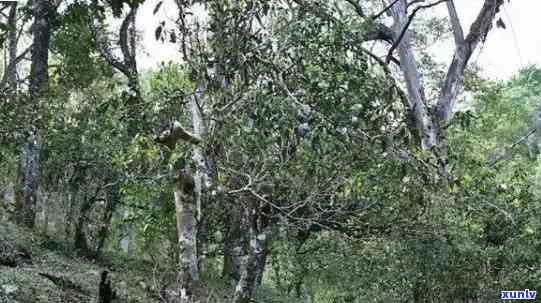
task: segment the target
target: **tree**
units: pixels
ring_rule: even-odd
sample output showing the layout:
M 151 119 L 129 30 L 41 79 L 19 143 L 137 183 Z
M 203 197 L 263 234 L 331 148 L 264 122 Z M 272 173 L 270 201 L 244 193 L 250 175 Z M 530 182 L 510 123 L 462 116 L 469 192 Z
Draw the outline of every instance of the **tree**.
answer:
M 388 55 L 392 57 L 393 51 L 397 47 L 400 60 L 400 65 L 408 93 L 409 108 L 415 123 L 415 128 L 419 135 L 421 147 L 434 153 L 444 173 L 447 173 L 448 167 L 446 134 L 445 130 L 451 121 L 457 96 L 462 89 L 464 74 L 469 60 L 477 45 L 485 40 L 491 28 L 496 15 L 499 11 L 499 7 L 503 4 L 503 0 L 489 0 L 485 1 L 474 22 L 469 33 L 465 36 L 453 1 L 439 1 L 431 4 L 418 6 L 408 15 L 410 5 L 405 0 L 393 1 L 391 11 L 394 21 L 394 41 Z M 426 98 L 425 91 L 415 58 L 410 36 L 408 32 L 408 28 L 417 11 L 444 2 L 446 2 L 455 43 L 455 52 L 442 85 L 437 102 L 434 109 L 430 109 L 430 102 Z
M 27 126 L 28 135 L 26 139 L 26 143 L 21 153 L 19 167 L 16 198 L 17 218 L 18 222 L 27 226 L 33 229 L 36 215 L 35 211 L 40 183 L 41 172 L 40 163 L 41 142 L 42 106 L 45 102 L 47 96 L 48 78 L 48 66 L 49 50 L 50 30 L 49 19 L 52 12 L 52 8 L 49 1 L 45 0 L 38 0 L 33 3 L 32 9 L 34 20 L 32 27 L 32 34 L 33 38 L 32 49 L 29 92 L 30 112 L 30 120 Z

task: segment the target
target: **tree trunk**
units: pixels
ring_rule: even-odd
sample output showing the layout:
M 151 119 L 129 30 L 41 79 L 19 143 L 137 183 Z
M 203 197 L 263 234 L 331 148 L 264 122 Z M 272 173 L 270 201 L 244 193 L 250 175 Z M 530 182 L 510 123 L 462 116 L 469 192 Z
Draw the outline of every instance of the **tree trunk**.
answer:
M 174 194 L 176 210 L 178 239 L 180 248 L 180 253 L 179 257 L 180 261 L 180 302 L 185 303 L 193 303 L 200 302 L 200 297 L 199 292 L 200 284 L 197 254 L 197 240 L 196 231 L 197 227 L 196 220 L 196 205 L 195 182 L 194 178 L 186 168 L 179 172 L 176 189 Z
M 245 268 L 247 258 L 256 258 L 252 261 L 253 280 L 249 280 L 252 284 L 248 288 L 253 290 L 261 284 L 267 258 L 268 248 L 268 239 L 264 241 L 259 240 L 256 250 L 253 245 L 254 238 L 250 238 L 250 226 L 254 224 L 252 218 L 246 216 L 248 212 L 240 208 L 231 206 L 226 213 L 227 218 L 225 223 L 226 227 L 224 245 L 224 262 L 222 270 L 222 277 L 227 280 L 231 281 L 234 285 L 238 284 Z M 267 232 L 259 233 L 260 237 Z M 264 236 L 268 238 L 268 233 Z
M 249 245 L 247 253 L 241 257 L 241 262 L 239 268 L 239 279 L 237 283 L 233 302 L 238 303 L 248 303 L 252 298 L 258 284 L 258 281 L 264 270 L 266 257 L 266 250 L 270 237 L 271 226 L 262 227 L 257 221 L 256 209 L 252 205 L 244 207 L 243 215 L 247 220 L 241 220 L 247 223 L 249 239 Z
M 66 202 L 67 200 L 67 205 L 65 205 L 65 211 L 66 209 L 64 220 L 65 218 L 64 227 L 64 238 L 66 241 L 70 241 L 71 234 L 74 215 L 74 200 L 76 196 L 76 193 L 71 190 L 67 190 L 69 191 L 64 195 Z
M 97 240 L 96 253 L 97 257 L 101 252 L 105 244 L 105 242 L 109 234 L 109 230 L 113 214 L 115 211 L 118 204 L 120 200 L 120 194 L 119 190 L 120 190 L 119 186 L 112 186 L 114 187 L 107 191 L 106 203 L 103 215 L 101 221 L 101 225 L 97 235 Z
M 33 4 L 33 10 L 34 22 L 32 27 L 33 41 L 29 91 L 30 95 L 31 108 L 31 112 L 29 124 L 29 134 L 27 140 L 20 157 L 20 166 L 18 179 L 17 212 L 17 223 L 25 225 L 30 228 L 34 228 L 36 212 L 35 209 L 38 196 L 38 191 L 40 184 L 40 175 L 41 171 L 40 164 L 41 138 L 40 132 L 41 114 L 41 104 L 47 92 L 48 72 L 48 55 L 50 35 L 49 22 L 49 11 L 50 9 L 48 0 L 36 0 Z
M 30 228 L 33 228 L 35 224 L 37 197 L 38 197 L 40 166 L 40 159 L 39 155 L 40 151 L 40 139 L 36 127 L 32 127 L 31 133 L 26 144 L 24 146 L 19 161 L 19 165 L 17 181 L 16 207 L 16 221 L 18 224 L 22 224 Z
M 41 206 L 42 226 L 41 230 L 42 234 L 46 236 L 48 235 L 49 227 L 49 213 L 48 206 L 47 208 L 49 198 L 48 194 L 42 191 L 41 190 L 40 196 L 41 196 L 40 200 Z
M 428 150 L 432 149 L 437 143 L 437 134 L 433 124 L 432 118 L 428 110 L 426 97 L 417 64 L 414 57 L 409 33 L 405 31 L 398 46 L 398 51 L 401 63 L 400 67 L 404 76 L 408 93 L 409 110 L 413 118 L 416 132 L 418 135 L 421 147 Z M 408 18 L 407 9 L 408 5 L 406 0 L 400 0 L 394 4 L 391 11 L 394 19 L 394 40 L 400 39 L 402 31 L 408 22 Z
M 17 34 L 17 2 L 13 2 L 10 9 L 8 19 L 8 25 L 9 29 L 8 38 L 8 50 L 9 58 L 8 65 L 5 72 L 7 73 L 6 76 L 8 86 L 10 91 L 8 95 L 14 95 L 17 89 L 17 71 L 16 67 L 17 49 L 17 41 L 18 43 Z
M 224 241 L 224 260 L 222 272 L 222 277 L 227 280 L 231 281 L 234 285 L 240 280 L 240 269 L 243 256 L 247 255 L 246 249 L 247 245 L 247 241 L 246 237 L 249 231 L 247 222 L 242 220 L 242 210 L 241 206 L 230 201 L 230 205 L 226 210 L 225 234 Z
M 75 248 L 79 250 L 82 253 L 87 254 L 89 251 L 89 247 L 86 235 L 85 229 L 84 229 L 87 224 L 88 220 L 88 214 L 94 202 L 95 197 L 88 198 L 85 194 L 80 208 L 79 215 L 77 222 L 75 226 L 74 243 Z
M 205 160 L 204 150 L 202 146 L 194 146 L 192 159 L 196 166 L 196 172 L 194 176 L 195 187 L 194 189 L 196 213 L 195 212 L 196 218 L 199 223 L 203 222 L 202 201 L 203 203 L 203 189 L 209 182 L 209 169 Z M 193 129 L 194 134 L 200 138 L 204 138 L 206 134 L 206 129 L 204 121 L 203 121 L 202 108 L 204 100 L 204 92 L 206 88 L 205 81 L 200 79 L 196 88 L 196 91 L 190 101 L 190 107 Z M 204 260 L 203 252 L 207 250 L 203 241 L 198 241 L 198 266 L 201 267 Z M 197 235 L 204 235 L 206 232 L 203 224 L 198 224 L 196 231 Z
M 7 97 L 12 98 L 16 93 L 18 85 L 17 80 L 17 71 L 16 67 L 21 58 L 17 58 L 18 45 L 17 24 L 17 2 L 13 2 L 9 4 L 10 8 L 7 18 L 8 33 L 7 38 L 7 57 L 4 58 L 4 69 L 0 83 L 0 89 Z M 7 85 L 7 91 L 5 89 Z

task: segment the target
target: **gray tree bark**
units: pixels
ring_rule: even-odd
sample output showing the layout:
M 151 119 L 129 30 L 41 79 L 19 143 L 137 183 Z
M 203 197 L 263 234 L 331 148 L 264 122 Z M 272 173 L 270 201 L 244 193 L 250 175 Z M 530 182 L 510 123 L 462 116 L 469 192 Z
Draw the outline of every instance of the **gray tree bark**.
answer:
M 99 256 L 102 250 L 105 245 L 105 242 L 109 234 L 110 227 L 113 214 L 120 200 L 120 186 L 117 184 L 113 184 L 106 192 L 106 197 L 105 208 L 102 217 L 101 221 L 101 225 L 98 231 L 97 236 L 96 255 Z
M 197 228 L 196 217 L 196 195 L 195 190 L 196 186 L 194 178 L 189 169 L 184 169 L 179 172 L 176 190 L 174 194 L 177 220 L 177 226 L 178 238 L 180 249 L 180 254 L 179 258 L 180 262 L 180 302 L 185 303 L 191 303 L 200 302 L 199 292 L 200 282 L 197 255 L 197 237 L 196 232 Z
M 263 273 L 266 259 L 266 250 L 271 234 L 271 227 L 269 226 L 263 227 L 258 224 L 256 209 L 249 206 L 244 208 L 243 221 L 247 226 L 249 243 L 244 256 L 241 256 L 239 270 L 239 279 L 236 286 L 233 302 L 236 303 L 249 303 L 251 300 L 257 287 L 260 276 Z
M 492 23 L 504 0 L 485 0 L 483 6 L 471 27 L 469 33 L 465 38 L 453 1 L 446 1 L 455 43 L 455 52 L 439 94 L 436 106 L 433 110 L 429 108 L 424 91 L 424 86 L 418 69 L 408 31 L 408 27 L 415 13 L 408 15 L 408 0 L 398 0 L 390 9 L 394 22 L 393 28 L 395 44 L 398 44 L 398 51 L 400 59 L 400 67 L 405 80 L 408 94 L 409 109 L 414 120 L 415 130 L 419 133 L 421 148 L 432 151 L 437 158 L 444 173 L 447 174 L 447 146 L 446 129 L 453 116 L 453 112 L 457 97 L 463 86 L 464 74 L 468 62 L 473 52 L 479 43 L 485 40 L 492 27 Z M 437 4 L 444 1 L 433 2 Z
M 419 136 L 422 149 L 430 149 L 437 144 L 436 134 L 433 123 L 428 110 L 424 89 L 416 61 L 414 57 L 410 36 L 407 31 L 403 36 L 401 41 L 398 46 L 398 50 L 402 72 L 405 80 L 409 98 L 408 100 L 411 113 L 414 119 L 414 124 Z M 391 9 L 394 20 L 394 37 L 395 41 L 399 39 L 403 29 L 406 25 L 408 21 L 407 8 L 407 1 L 403 0 L 399 0 Z
M 243 256 L 247 255 L 246 252 L 246 237 L 248 234 L 247 224 L 242 224 L 247 222 L 243 222 L 242 217 L 242 208 L 231 201 L 231 206 L 226 209 L 224 244 L 224 261 L 222 271 L 222 275 L 223 279 L 231 281 L 235 283 L 240 279 L 240 269 Z
M 18 192 L 16 205 L 17 211 L 17 222 L 25 225 L 30 228 L 34 228 L 36 212 L 35 208 L 40 184 L 40 175 L 41 171 L 40 162 L 41 140 L 40 130 L 41 116 L 41 104 L 46 96 L 48 83 L 48 56 L 50 35 L 49 20 L 50 8 L 48 0 L 35 0 L 32 9 L 33 10 L 34 22 L 32 28 L 33 41 L 29 91 L 30 95 L 31 111 L 27 141 L 20 156 L 20 166 L 18 180 Z
M 196 179 L 193 173 L 189 167 L 184 167 L 178 171 L 174 196 L 177 224 L 178 244 L 180 249 L 179 258 L 179 280 L 180 284 L 179 288 L 178 297 L 171 299 L 183 303 L 194 303 L 201 302 L 202 297 L 202 293 L 200 285 L 200 277 L 198 265 L 197 216 L 197 200 L 200 194 Z M 179 122 L 175 122 L 170 125 L 170 128 L 164 131 L 156 138 L 156 142 L 163 144 L 173 149 L 177 141 L 182 140 L 196 146 L 201 144 L 201 138 L 197 135 L 189 132 L 183 128 Z M 193 98 L 202 98 L 203 94 L 203 90 L 199 90 L 194 93 Z M 192 117 L 194 122 L 198 119 Z M 192 104 L 198 103 L 195 100 Z
M 18 42 L 17 35 L 17 2 L 12 2 L 8 17 L 8 25 L 9 29 L 8 38 L 8 65 L 6 69 L 6 80 L 11 94 L 17 90 L 17 72 L 16 68 L 17 54 L 17 46 Z
M 91 28 L 94 45 L 102 58 L 103 58 L 113 67 L 123 74 L 128 80 L 129 94 L 125 96 L 125 103 L 127 107 L 128 135 L 133 136 L 141 130 L 144 124 L 139 123 L 137 118 L 140 114 L 140 110 L 139 106 L 142 102 L 136 56 L 136 38 L 137 34 L 136 27 L 136 17 L 138 10 L 138 3 L 130 4 L 130 9 L 121 24 L 118 35 L 118 42 L 122 56 L 121 59 L 114 55 L 114 51 L 111 47 L 111 42 L 104 28 L 105 21 L 101 20 L 96 13 L 96 24 L 91 24 Z

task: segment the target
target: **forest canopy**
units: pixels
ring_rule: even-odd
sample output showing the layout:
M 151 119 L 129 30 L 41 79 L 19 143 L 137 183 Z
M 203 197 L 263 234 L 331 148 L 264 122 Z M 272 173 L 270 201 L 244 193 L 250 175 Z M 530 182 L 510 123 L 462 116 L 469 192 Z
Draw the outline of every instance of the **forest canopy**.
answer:
M 532 299 L 541 287 L 541 202 L 540 121 L 541 67 L 528 65 L 507 80 L 489 79 L 475 59 L 493 32 L 510 30 L 502 13 L 510 1 L 482 0 L 471 24 L 464 24 L 453 0 L 414 1 L 296 0 L 121 0 L 0 1 L 0 226 L 0 302 L 230 302 L 234 303 L 269 302 L 343 303 L 360 302 L 494 302 L 519 289 Z M 164 48 L 175 47 L 175 56 L 145 69 L 146 31 Z M 443 41 L 450 55 L 442 62 L 433 55 L 431 46 Z M 154 21 L 137 22 L 143 13 Z

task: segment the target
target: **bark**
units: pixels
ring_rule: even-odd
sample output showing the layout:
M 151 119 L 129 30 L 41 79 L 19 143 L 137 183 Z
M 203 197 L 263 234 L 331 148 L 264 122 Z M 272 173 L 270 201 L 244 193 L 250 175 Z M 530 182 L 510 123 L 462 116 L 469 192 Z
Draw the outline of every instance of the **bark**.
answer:
M 30 47 L 26 48 L 21 54 L 17 55 L 18 49 L 18 44 L 20 33 L 18 33 L 17 10 L 18 2 L 11 2 L 7 23 L 9 30 L 7 39 L 8 47 L 8 57 L 4 71 L 0 81 L 0 91 L 4 91 L 7 85 L 7 92 L 9 97 L 16 93 L 18 87 L 17 70 L 17 64 L 26 57 L 27 53 L 30 51 Z
M 199 222 L 201 219 L 201 199 L 203 186 L 208 182 L 208 174 L 202 147 L 195 145 L 193 152 L 193 160 L 196 165 L 195 184 L 195 195 L 197 210 L 197 216 Z M 206 133 L 206 129 L 203 121 L 201 109 L 203 100 L 203 92 L 205 89 L 204 81 L 199 81 L 194 97 L 190 101 L 190 109 L 191 111 L 193 128 L 195 137 L 200 138 L 204 137 Z
M 179 278 L 180 285 L 177 297 L 171 299 L 184 303 L 188 303 L 201 302 L 202 292 L 201 292 L 198 256 L 198 239 L 197 235 L 198 227 L 198 200 L 201 196 L 201 178 L 196 174 L 200 174 L 201 162 L 199 162 L 201 156 L 201 149 L 194 150 L 194 160 L 198 171 L 194 174 L 186 167 L 179 170 L 176 182 L 174 197 L 177 225 L 178 244 L 180 249 L 179 258 L 180 267 Z M 183 139 L 189 143 L 201 143 L 201 138 L 184 130 L 178 122 L 171 124 L 170 128 L 159 134 L 156 139 L 157 142 L 171 147 L 175 145 L 177 140 Z M 201 128 L 197 129 L 197 123 L 202 123 L 200 112 L 192 108 L 194 128 L 194 130 L 200 132 Z M 202 90 L 196 92 L 193 98 L 203 98 Z M 197 100 L 192 100 L 191 106 L 198 106 Z
M 408 17 L 408 4 L 406 0 L 399 0 L 392 7 L 391 11 L 394 21 L 394 45 L 398 45 L 398 51 L 400 58 L 400 67 L 405 80 L 408 93 L 409 110 L 414 121 L 414 127 L 419 136 L 421 148 L 431 151 L 436 156 L 443 174 L 447 176 L 448 170 L 448 153 L 446 129 L 453 116 L 453 110 L 459 93 L 463 86 L 464 74 L 469 60 L 473 52 L 480 42 L 485 40 L 488 33 L 492 27 L 492 23 L 504 0 L 486 0 L 468 34 L 465 38 L 453 1 L 447 1 L 447 5 L 456 48 L 452 61 L 449 67 L 434 110 L 430 110 L 427 102 L 421 77 L 414 56 L 410 37 L 407 28 L 414 16 L 414 12 Z M 432 4 L 440 4 L 440 0 Z
M 188 170 L 181 170 L 178 175 L 177 185 L 174 193 L 176 210 L 178 238 L 180 249 L 180 299 L 182 303 L 200 302 L 199 293 L 200 284 L 197 254 L 197 240 L 196 231 L 197 227 L 196 220 L 196 203 L 195 182 L 194 178 Z
M 499 11 L 500 6 L 503 4 L 503 0 L 485 0 L 484 4 L 476 19 L 472 25 L 468 34 L 465 38 L 453 1 L 448 1 L 447 5 L 455 43 L 455 52 L 451 63 L 448 69 L 436 106 L 434 120 L 437 128 L 438 142 L 439 143 L 437 156 L 445 174 L 448 170 L 448 150 L 447 129 L 453 116 L 453 112 L 458 94 L 462 90 L 464 82 L 464 74 L 469 60 L 478 44 L 486 39 L 496 15 Z
M 264 271 L 266 256 L 266 248 L 270 239 L 271 233 L 271 227 L 269 226 L 263 227 L 257 222 L 256 209 L 249 206 L 244 208 L 244 212 L 243 217 L 248 219 L 248 223 L 249 247 L 246 255 L 242 256 L 240 266 L 239 279 L 236 286 L 233 302 L 238 303 L 247 303 L 251 301 L 258 284 L 258 280 L 263 272 Z
M 40 179 L 40 154 L 41 144 L 39 135 L 36 127 L 32 127 L 31 133 L 23 148 L 19 161 L 19 166 L 17 180 L 17 185 L 16 202 L 15 206 L 16 210 L 16 219 L 17 223 L 22 224 L 32 229 L 35 225 L 36 209 Z
M 95 199 L 95 197 L 88 198 L 85 194 L 81 205 L 77 222 L 75 226 L 74 243 L 75 248 L 81 252 L 85 254 L 89 252 L 89 247 L 86 235 L 85 228 L 87 224 L 88 220 L 88 214 L 92 207 Z
M 6 80 L 11 93 L 15 92 L 17 89 L 17 72 L 15 67 L 17 58 L 17 13 L 17 2 L 12 2 L 8 17 L 8 25 L 9 29 L 8 38 L 8 47 L 9 59 L 8 67 L 5 72 L 6 74 Z
M 49 198 L 48 194 L 42 191 L 40 193 L 40 197 L 39 201 L 41 204 L 41 208 L 42 226 L 41 230 L 42 234 L 46 236 L 48 235 L 49 227 L 49 213 L 48 204 Z
M 45 0 L 36 0 L 33 4 L 33 10 L 34 22 L 32 28 L 33 42 L 29 89 L 31 106 L 31 117 L 29 123 L 29 135 L 20 157 L 20 166 L 18 180 L 19 182 L 18 187 L 19 191 L 17 205 L 17 222 L 25 225 L 30 228 L 34 228 L 36 212 L 35 209 L 38 196 L 38 191 L 40 183 L 40 175 L 41 171 L 40 164 L 41 139 L 40 130 L 40 108 L 47 91 L 48 73 L 48 56 L 50 35 L 49 22 L 49 1 Z
M 133 80 L 137 74 L 137 70 L 135 54 L 135 18 L 138 7 L 135 5 L 130 6 L 130 10 L 123 20 L 119 32 L 119 43 L 122 55 L 122 59 L 117 58 L 110 46 L 110 42 L 101 24 L 91 24 L 91 28 L 94 45 L 102 57 L 112 66 L 126 76 L 129 80 Z
M 261 248 L 261 252 L 256 255 L 256 264 L 255 281 L 254 290 L 258 287 L 262 285 L 263 276 L 265 271 L 267 259 L 269 251 L 270 239 L 267 239 L 262 243 Z M 272 235 L 268 234 L 270 235 L 266 235 L 266 237 L 270 237 Z
M 198 241 L 198 221 L 201 221 L 201 206 L 202 188 L 208 176 L 203 154 L 202 147 L 198 144 L 194 144 L 193 149 L 193 161 L 196 166 L 196 170 L 193 176 L 188 169 L 184 169 L 179 172 L 177 188 L 175 192 L 175 202 L 177 217 L 177 228 L 180 250 L 180 281 L 181 285 L 180 294 L 180 301 L 188 303 L 201 301 L 201 294 L 199 274 L 199 257 L 198 248 L 200 248 Z M 205 86 L 203 80 L 199 80 L 196 89 L 190 101 L 190 109 L 192 117 L 193 130 L 194 134 L 186 137 L 187 132 L 183 133 L 188 142 L 196 143 L 200 143 L 201 139 L 205 133 L 205 129 L 201 111 L 202 101 L 204 97 Z
M 247 255 L 245 247 L 246 247 L 246 240 L 245 235 L 249 235 L 247 230 L 248 224 L 243 224 L 242 217 L 242 210 L 239 205 L 235 205 L 232 200 L 231 206 L 226 209 L 225 235 L 224 240 L 224 262 L 222 272 L 223 279 L 231 281 L 234 283 L 238 282 L 240 278 L 240 269 L 243 256 Z
M 453 1 L 448 1 L 448 9 L 454 36 L 455 44 L 456 48 L 451 65 L 449 67 L 444 84 L 441 90 L 437 105 L 437 112 L 436 119 L 442 128 L 451 120 L 457 96 L 463 85 L 464 72 L 468 62 L 475 49 L 480 42 L 485 40 L 492 27 L 493 20 L 498 12 L 500 7 L 503 3 L 503 0 L 485 0 L 484 4 L 476 19 L 472 25 L 469 33 L 465 39 Z
M 176 186 L 174 196 L 177 224 L 178 244 L 180 249 L 179 258 L 180 267 L 179 278 L 180 285 L 178 294 L 175 298 L 171 298 L 176 302 L 188 303 L 201 302 L 202 297 L 200 283 L 198 261 L 198 242 L 197 234 L 198 226 L 197 222 L 198 210 L 198 201 L 201 197 L 201 178 L 200 178 L 202 162 L 201 163 L 202 152 L 198 146 L 201 142 L 199 135 L 202 131 L 202 116 L 199 107 L 199 100 L 202 100 L 204 95 L 201 83 L 199 81 L 197 90 L 193 95 L 191 103 L 192 119 L 194 126 L 194 132 L 199 132 L 193 134 L 187 131 L 177 122 L 172 123 L 169 128 L 163 131 L 156 137 L 155 141 L 168 147 L 173 149 L 179 139 L 194 145 L 194 160 L 197 170 L 195 174 L 191 172 L 189 168 L 185 167 L 179 170 L 176 182 Z
M 126 222 L 126 223 L 122 225 L 121 230 L 122 236 L 120 240 L 120 247 L 122 251 L 126 254 L 130 253 L 130 249 L 132 241 L 133 234 L 132 225 L 130 222 Z M 126 215 L 127 210 L 125 209 L 124 211 Z
M 205 239 L 206 234 L 205 225 L 203 224 L 203 195 L 210 182 L 211 173 L 204 150 L 203 144 L 194 144 L 193 149 L 193 155 L 192 159 L 196 166 L 196 171 L 194 176 L 195 186 L 195 197 L 197 228 L 197 236 L 199 240 Z M 190 108 L 193 128 L 192 143 L 200 142 L 206 136 L 207 132 L 206 126 L 203 117 L 202 109 L 204 105 L 204 101 L 206 86 L 206 80 L 200 79 L 193 95 L 190 101 Z M 206 249 L 206 243 L 203 241 L 198 241 L 198 265 L 200 271 L 204 270 L 203 267 Z
M 110 46 L 111 44 L 102 25 L 91 24 L 91 28 L 94 45 L 101 57 L 105 59 L 109 64 L 123 74 L 128 80 L 129 94 L 124 96 L 126 107 L 127 105 L 128 136 L 133 136 L 140 131 L 144 125 L 140 123 L 138 118 L 141 112 L 140 106 L 142 102 L 142 98 L 140 88 L 136 57 L 136 17 L 138 10 L 138 4 L 130 4 L 130 10 L 123 20 L 119 32 L 119 38 L 118 43 L 120 47 L 122 58 L 118 58 L 114 55 L 114 51 Z
M 400 0 L 392 7 L 391 11 L 394 21 L 394 26 L 395 40 L 399 40 L 401 35 L 403 35 L 398 46 L 398 51 L 400 59 L 402 72 L 405 80 L 409 98 L 409 107 L 420 142 L 422 149 L 430 149 L 437 144 L 437 138 L 435 129 L 430 115 L 428 109 L 423 85 L 421 81 L 420 75 L 417 64 L 414 57 L 410 36 L 408 32 L 402 32 L 403 28 L 408 24 L 407 5 L 407 1 Z
M 256 250 L 253 245 L 254 237 L 250 238 L 250 234 L 259 234 L 260 238 L 265 232 L 265 237 L 268 238 L 268 231 L 258 232 L 256 218 L 254 215 L 250 215 L 246 207 L 236 206 L 232 201 L 226 212 L 224 251 L 224 262 L 222 270 L 222 277 L 236 285 L 240 283 L 247 283 L 246 288 L 251 294 L 261 284 L 267 258 L 269 239 L 259 242 Z M 245 277 L 246 281 L 240 282 L 244 271 L 246 271 L 247 262 L 251 262 L 250 276 Z M 255 226 L 251 231 L 250 226 Z
M 65 196 L 65 197 L 67 201 L 67 205 L 65 206 L 66 212 L 65 214 L 64 231 L 65 240 L 69 241 L 70 239 L 72 227 L 74 216 L 74 200 L 76 196 L 75 192 L 71 191 L 73 190 L 68 190 L 68 192 Z
M 106 201 L 105 207 L 101 221 L 101 226 L 97 234 L 97 238 L 96 255 L 98 256 L 101 252 L 105 244 L 105 242 L 109 234 L 110 226 L 114 211 L 115 211 L 118 204 L 119 204 L 120 198 L 119 186 L 115 185 L 107 191 Z

